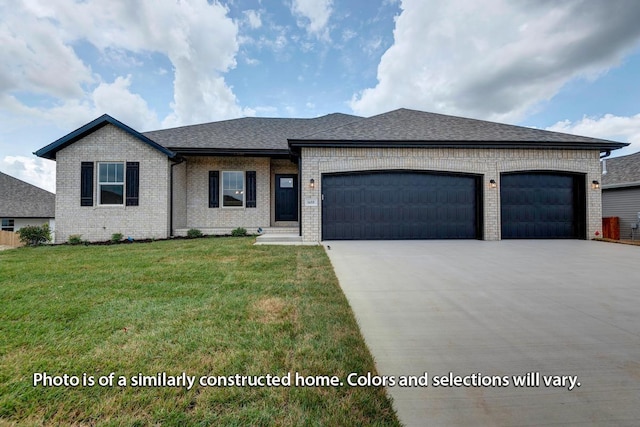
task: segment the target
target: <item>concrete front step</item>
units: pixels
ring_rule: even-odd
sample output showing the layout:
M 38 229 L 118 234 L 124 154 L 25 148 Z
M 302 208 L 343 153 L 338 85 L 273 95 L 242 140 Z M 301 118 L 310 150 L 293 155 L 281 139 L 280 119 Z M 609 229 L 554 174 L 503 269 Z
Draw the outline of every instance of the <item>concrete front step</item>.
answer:
M 279 234 L 275 234 L 265 233 L 265 234 L 258 236 L 255 243 L 257 245 L 305 245 L 314 246 L 320 244 L 317 242 L 303 242 L 302 237 L 295 233 L 285 234 L 283 233 Z
M 302 244 L 302 237 L 295 233 L 267 233 L 261 235 L 256 238 L 256 243 L 254 243 L 258 245 L 269 244 Z

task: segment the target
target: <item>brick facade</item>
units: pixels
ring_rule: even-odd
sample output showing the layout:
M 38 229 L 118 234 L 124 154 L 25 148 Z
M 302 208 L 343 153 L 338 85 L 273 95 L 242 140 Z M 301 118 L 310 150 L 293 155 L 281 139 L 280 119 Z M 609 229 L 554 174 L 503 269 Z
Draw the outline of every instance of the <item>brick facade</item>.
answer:
M 276 224 L 275 219 L 275 186 L 275 175 L 297 173 L 297 166 L 289 160 L 264 157 L 203 157 L 187 156 L 183 165 L 177 166 L 185 171 L 174 174 L 174 229 L 182 229 L 178 234 L 184 234 L 184 229 L 197 228 L 208 234 L 226 234 L 235 228 L 242 227 L 254 233 L 259 227 L 264 229 L 275 226 L 298 226 L 297 222 Z M 228 207 L 208 208 L 208 181 L 209 171 L 219 171 L 221 180 L 223 171 L 256 171 L 256 208 L 238 207 Z
M 601 178 L 599 150 L 417 148 L 350 148 L 302 147 L 300 166 L 288 160 L 264 157 L 204 156 L 186 156 L 181 163 L 174 163 L 165 155 L 115 126 L 108 124 L 57 153 L 56 242 L 66 242 L 71 234 L 81 234 L 83 239 L 95 241 L 108 240 L 114 232 L 135 238 L 166 238 L 178 229 L 181 234 L 190 228 L 197 228 L 206 233 L 227 233 L 239 226 L 253 232 L 258 229 L 279 226 L 297 227 L 299 222 L 275 223 L 275 174 L 299 174 L 303 241 L 308 243 L 321 241 L 322 209 L 322 175 L 327 173 L 384 170 L 419 170 L 475 174 L 483 178 L 483 239 L 500 241 L 500 173 L 520 171 L 558 171 L 584 174 L 586 188 L 587 238 L 594 237 L 596 232 L 601 232 L 601 190 L 592 190 L 590 183 Z M 99 206 L 97 199 L 98 186 L 97 182 L 98 162 L 128 162 L 140 162 L 139 206 Z M 223 171 L 256 171 L 256 208 L 228 207 L 208 208 L 209 171 L 219 171 L 221 180 Z M 80 171 L 82 161 L 95 162 L 93 203 L 91 207 L 80 207 Z M 496 180 L 498 188 L 490 188 L 490 179 Z M 312 178 L 315 182 L 315 189 L 308 184 Z
M 339 172 L 385 170 L 422 170 L 467 173 L 481 175 L 484 187 L 483 196 L 483 240 L 500 240 L 500 174 L 505 172 L 526 171 L 559 171 L 585 174 L 587 222 L 587 238 L 595 237 L 596 231 L 601 232 L 601 190 L 591 190 L 591 180 L 600 180 L 599 150 L 505 149 L 468 149 L 452 148 L 440 149 L 418 148 L 339 148 L 303 147 L 301 152 L 302 172 L 302 200 L 318 201 L 317 206 L 306 206 L 302 203 L 302 233 L 304 242 L 316 242 L 321 240 L 322 210 L 322 174 Z M 489 182 L 493 178 L 497 183 L 497 189 L 490 188 Z M 315 180 L 315 189 L 309 186 L 310 178 Z
M 148 238 L 166 238 L 169 234 L 169 184 L 170 162 L 167 156 L 118 128 L 109 124 L 99 129 L 56 153 L 56 243 L 66 242 L 70 235 L 80 234 L 83 240 L 96 241 L 108 241 L 113 233 L 121 233 L 126 237 L 130 236 L 135 239 Z M 97 199 L 98 185 L 97 180 L 98 162 L 128 162 L 140 162 L 139 206 L 100 206 Z M 80 184 L 81 162 L 94 162 L 93 206 L 80 206 Z

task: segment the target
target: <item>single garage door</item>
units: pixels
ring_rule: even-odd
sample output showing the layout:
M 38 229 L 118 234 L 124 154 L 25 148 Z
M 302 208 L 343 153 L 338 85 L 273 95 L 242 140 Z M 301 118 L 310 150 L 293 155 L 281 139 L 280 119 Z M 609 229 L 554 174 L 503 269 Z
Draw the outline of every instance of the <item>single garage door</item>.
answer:
M 378 172 L 350 173 L 323 175 L 322 182 L 323 201 L 322 206 L 322 240 L 428 239 L 475 239 L 481 237 L 481 204 L 479 176 L 459 175 L 411 171 L 385 171 Z
M 525 173 L 510 173 L 501 175 L 501 231 L 503 239 L 582 238 L 586 238 L 586 221 L 585 180 L 584 175 L 578 174 L 543 172 L 529 172 Z

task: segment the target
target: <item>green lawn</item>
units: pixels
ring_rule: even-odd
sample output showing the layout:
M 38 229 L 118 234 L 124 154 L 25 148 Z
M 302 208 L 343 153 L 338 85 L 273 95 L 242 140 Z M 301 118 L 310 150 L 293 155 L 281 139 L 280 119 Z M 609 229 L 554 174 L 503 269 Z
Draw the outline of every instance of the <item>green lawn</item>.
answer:
M 0 424 L 41 425 L 341 425 L 399 425 L 383 388 L 342 386 L 302 387 L 198 386 L 199 377 L 287 375 L 338 376 L 343 382 L 350 373 L 375 373 L 374 364 L 322 247 L 278 246 L 253 246 L 253 238 L 208 238 L 106 246 L 67 246 L 24 248 L 0 252 Z M 157 377 L 158 373 L 195 377 L 196 384 L 189 390 L 185 387 L 137 387 L 130 382 L 133 376 Z M 77 376 L 80 386 L 33 386 L 34 373 L 46 373 L 52 376 Z M 96 381 L 112 373 L 127 380 L 127 386 L 82 386 L 83 375 Z

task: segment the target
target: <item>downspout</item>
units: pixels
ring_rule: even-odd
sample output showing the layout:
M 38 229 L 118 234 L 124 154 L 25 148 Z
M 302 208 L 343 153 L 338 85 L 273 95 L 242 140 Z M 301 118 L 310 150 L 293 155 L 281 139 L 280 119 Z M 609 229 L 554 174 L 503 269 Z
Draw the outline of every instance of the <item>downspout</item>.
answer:
M 174 202 L 174 166 L 178 165 L 184 162 L 184 158 L 180 158 L 170 166 L 170 190 L 169 225 L 170 229 L 169 232 L 169 237 L 173 237 L 173 226 L 174 220 L 173 218 L 174 214 L 173 210 Z
M 302 173 L 301 160 L 299 156 L 298 159 L 298 180 L 299 202 L 299 208 L 298 206 L 299 212 L 298 216 L 299 228 L 299 236 L 302 236 Z

